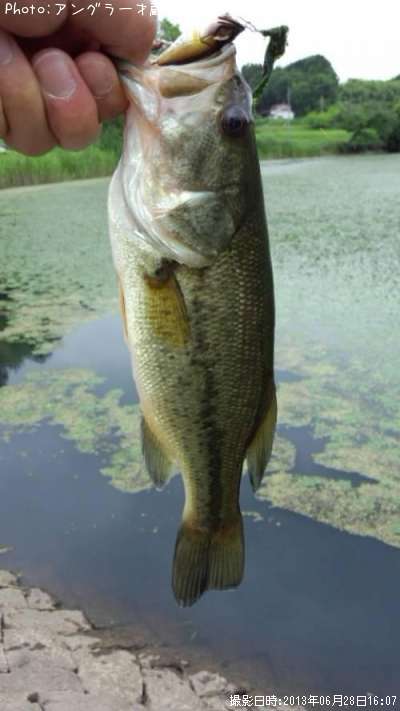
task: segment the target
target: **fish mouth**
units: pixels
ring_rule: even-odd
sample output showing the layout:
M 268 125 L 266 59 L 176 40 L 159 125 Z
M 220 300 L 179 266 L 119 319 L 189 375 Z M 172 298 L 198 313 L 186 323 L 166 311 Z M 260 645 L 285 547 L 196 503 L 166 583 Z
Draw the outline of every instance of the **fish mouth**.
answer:
M 228 80 L 236 73 L 236 49 L 233 43 L 228 43 L 211 54 L 179 64 L 163 65 L 149 62 L 141 67 L 137 66 L 126 60 L 115 60 L 115 65 L 121 80 L 129 96 L 137 97 L 138 102 L 143 106 L 145 99 L 148 106 L 154 106 L 154 115 L 156 115 L 159 100 L 155 98 L 156 94 L 165 98 L 183 97 L 200 93 L 204 89 Z
M 148 89 L 151 84 L 158 85 L 158 89 L 163 96 L 169 98 L 180 95 L 197 93 L 201 89 L 229 78 L 234 75 L 236 51 L 233 41 L 247 26 L 227 15 L 220 17 L 202 33 L 196 32 L 187 37 L 181 36 L 158 56 L 152 56 L 144 65 L 136 66 L 129 61 L 113 58 L 120 78 L 128 90 L 135 94 L 133 82 L 143 82 Z M 150 81 L 143 81 L 144 74 L 148 77 Z
M 170 64 L 159 65 L 157 61 L 151 61 L 149 67 L 157 68 L 161 69 L 165 67 L 166 69 L 170 67 L 182 71 L 184 71 L 186 67 L 192 70 L 201 69 L 210 69 L 223 63 L 228 59 L 236 55 L 236 48 L 233 43 L 229 43 L 220 48 L 215 50 L 212 54 L 191 60 L 189 59 L 184 63 L 168 65 Z M 122 79 L 124 78 L 124 74 L 136 66 L 131 63 L 130 61 L 114 57 L 113 61 L 117 69 L 122 75 Z

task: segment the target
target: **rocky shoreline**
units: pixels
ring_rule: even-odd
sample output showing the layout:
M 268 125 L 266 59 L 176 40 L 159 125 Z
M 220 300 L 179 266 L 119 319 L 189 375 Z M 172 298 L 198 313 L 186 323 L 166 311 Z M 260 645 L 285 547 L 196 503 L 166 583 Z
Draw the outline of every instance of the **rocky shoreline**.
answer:
M 95 630 L 80 610 L 66 610 L 47 593 L 37 588 L 24 588 L 17 575 L 0 569 L 0 711 L 145 711 L 171 711 L 222 711 L 231 708 L 229 698 L 232 693 L 244 693 L 218 674 L 202 671 L 191 673 L 189 662 L 153 654 L 140 645 L 119 643 L 114 637 Z

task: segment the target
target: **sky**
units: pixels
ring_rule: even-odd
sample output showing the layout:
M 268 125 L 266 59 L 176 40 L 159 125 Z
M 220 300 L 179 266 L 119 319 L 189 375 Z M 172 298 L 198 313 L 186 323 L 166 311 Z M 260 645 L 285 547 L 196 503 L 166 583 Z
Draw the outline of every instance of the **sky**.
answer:
M 282 66 L 313 54 L 323 54 L 332 64 L 341 82 L 351 78 L 374 79 L 389 79 L 400 74 L 400 0 L 281 0 L 224 0 L 198 0 L 192 4 L 178 0 L 157 0 L 159 19 L 165 17 L 179 24 L 183 31 L 206 26 L 217 16 L 228 11 L 231 15 L 243 17 L 262 29 L 284 24 L 290 26 L 289 43 L 285 55 L 276 66 Z M 245 31 L 236 41 L 239 67 L 248 62 L 261 63 L 264 55 L 265 41 L 260 35 Z

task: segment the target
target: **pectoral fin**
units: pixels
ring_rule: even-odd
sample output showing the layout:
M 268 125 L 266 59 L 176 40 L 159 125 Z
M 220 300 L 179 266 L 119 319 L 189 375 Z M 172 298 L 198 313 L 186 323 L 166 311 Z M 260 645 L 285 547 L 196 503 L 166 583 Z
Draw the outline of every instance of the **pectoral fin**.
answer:
M 120 279 L 118 280 L 119 284 L 119 298 L 120 310 L 123 323 L 123 328 L 125 339 L 128 342 L 127 320 L 126 314 L 125 299 L 122 284 Z
M 154 333 L 159 339 L 170 346 L 179 347 L 185 346 L 190 336 L 190 325 L 186 307 L 182 293 L 174 275 L 170 274 L 165 280 L 159 280 L 155 277 L 147 277 L 145 280 L 145 293 L 146 315 L 148 322 L 151 326 Z
M 144 417 L 142 417 L 141 423 L 142 445 L 142 449 L 146 467 L 150 477 L 157 489 L 163 488 L 170 475 L 172 466 L 168 458 L 165 454 L 160 443 L 149 427 Z
M 275 385 L 272 383 L 271 393 L 269 399 L 269 403 L 267 411 L 247 451 L 247 460 L 248 470 L 253 491 L 256 492 L 260 486 L 268 463 L 271 456 L 277 418 L 277 405 Z

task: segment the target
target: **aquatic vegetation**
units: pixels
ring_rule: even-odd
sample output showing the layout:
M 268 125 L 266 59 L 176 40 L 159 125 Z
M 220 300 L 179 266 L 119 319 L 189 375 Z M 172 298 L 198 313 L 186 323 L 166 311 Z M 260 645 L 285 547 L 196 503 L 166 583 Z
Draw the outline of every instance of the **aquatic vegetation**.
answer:
M 294 466 L 293 456 L 289 457 L 288 444 L 284 438 L 278 439 L 271 467 L 271 475 L 267 476 L 259 493 L 260 497 L 273 503 L 353 533 L 373 536 L 392 545 L 400 546 L 400 482 L 398 474 L 399 448 L 399 433 L 393 429 L 392 410 L 396 406 L 398 418 L 400 414 L 400 386 L 394 391 L 389 411 L 385 411 L 381 406 L 379 389 L 368 371 L 355 375 L 351 362 L 346 365 L 330 363 L 330 368 L 322 368 L 308 360 L 305 352 L 301 369 L 304 374 L 303 381 L 281 384 L 278 394 L 280 423 L 292 427 L 308 425 L 317 438 L 326 438 L 323 451 L 312 456 L 315 462 L 340 472 L 359 472 L 371 479 L 354 485 L 349 481 L 323 476 L 315 476 Z M 361 388 L 366 379 L 369 384 L 369 399 L 367 404 Z
M 0 192 L 0 291 L 8 296 L 0 302 L 0 313 L 3 317 L 3 325 L 0 331 L 0 346 L 2 350 L 13 345 L 23 346 L 30 356 L 49 354 L 54 348 L 54 343 L 77 323 L 116 307 L 115 282 L 108 239 L 106 207 L 107 180 L 84 183 L 62 184 L 40 188 L 26 188 Z M 7 362 L 6 354 L 0 360 Z
M 298 512 L 350 532 L 373 536 L 389 544 L 400 546 L 400 483 L 397 473 L 398 440 L 393 433 L 382 431 L 377 442 L 376 423 L 372 415 L 365 417 L 365 407 L 346 391 L 344 378 L 344 391 L 330 397 L 328 376 L 306 369 L 304 358 L 303 367 L 307 372 L 302 381 L 281 384 L 279 389 L 280 423 L 293 426 L 305 423 L 313 428 L 315 436 L 329 437 L 323 452 L 313 456 L 316 462 L 340 471 L 358 471 L 371 477 L 371 483 L 363 482 L 356 486 L 349 481 L 311 475 L 295 468 L 296 448 L 285 436 L 278 433 L 269 470 L 258 495 L 274 505 Z M 62 436 L 72 441 L 79 451 L 98 455 L 100 472 L 118 489 L 133 493 L 149 489 L 152 485 L 142 465 L 139 406 L 120 405 L 121 391 L 111 390 L 100 396 L 95 390 L 103 381 L 93 371 L 77 369 L 62 370 L 44 370 L 28 373 L 22 383 L 0 389 L 0 429 L 3 439 L 11 439 L 14 432 L 38 427 L 43 420 L 62 428 Z M 305 417 L 298 417 L 298 402 L 303 402 Z M 256 521 L 260 517 L 247 512 Z
M 10 552 L 14 549 L 12 548 L 14 547 L 0 544 L 0 555 L 9 553 Z
M 400 385 L 398 358 L 400 277 L 395 267 L 399 260 L 398 156 L 361 157 L 262 164 L 269 218 L 277 301 L 276 368 L 294 376 L 280 382 L 278 392 L 279 426 L 272 460 L 259 497 L 351 533 L 372 536 L 391 545 L 400 546 L 400 481 L 399 477 Z M 52 352 L 57 340 L 76 323 L 115 307 L 115 282 L 107 239 L 105 200 L 107 181 L 0 192 L 0 330 L 0 363 L 13 358 L 19 343 L 19 361 L 28 355 Z M 2 435 L 10 437 L 19 429 L 38 427 L 44 419 L 58 426 L 80 451 L 98 453 L 100 471 L 118 488 L 134 492 L 151 486 L 141 466 L 138 409 L 121 404 L 117 390 L 99 396 L 96 390 L 101 381 L 92 371 L 44 371 L 18 384 L 0 388 L 0 420 Z M 341 473 L 343 477 L 310 474 L 305 463 L 296 464 L 296 446 L 286 438 L 286 429 L 304 427 L 322 442 L 321 451 L 312 455 L 314 462 Z M 351 472 L 371 478 L 351 481 Z
M 398 177 L 399 157 L 382 156 L 322 160 L 279 164 L 273 173 L 266 163 L 263 167 L 268 207 L 277 299 L 277 338 L 276 363 L 278 368 L 302 376 L 302 380 L 281 383 L 278 392 L 279 424 L 291 427 L 308 426 L 316 438 L 325 438 L 323 451 L 313 455 L 314 462 L 339 472 L 357 472 L 372 479 L 355 484 L 326 476 L 316 477 L 288 466 L 276 468 L 265 481 L 260 495 L 275 504 L 354 533 L 374 536 L 392 545 L 400 546 L 400 491 L 398 471 L 400 444 L 400 377 L 396 355 L 400 330 L 399 275 L 394 266 L 399 260 L 398 235 L 400 226 Z M 290 207 L 284 198 L 290 190 Z M 379 182 L 374 174 L 379 164 Z
M 21 384 L 11 385 L 0 390 L 0 436 L 5 440 L 10 440 L 14 432 L 23 431 L 37 427 L 44 421 L 62 427 L 62 436 L 72 441 L 80 452 L 99 455 L 99 471 L 110 479 L 113 485 L 119 489 L 130 492 L 136 492 L 149 488 L 151 483 L 143 468 L 139 433 L 140 421 L 138 406 L 120 406 L 121 391 L 111 390 L 104 395 L 96 395 L 96 389 L 104 380 L 91 371 L 82 369 L 69 369 L 65 370 L 46 370 L 29 373 Z

